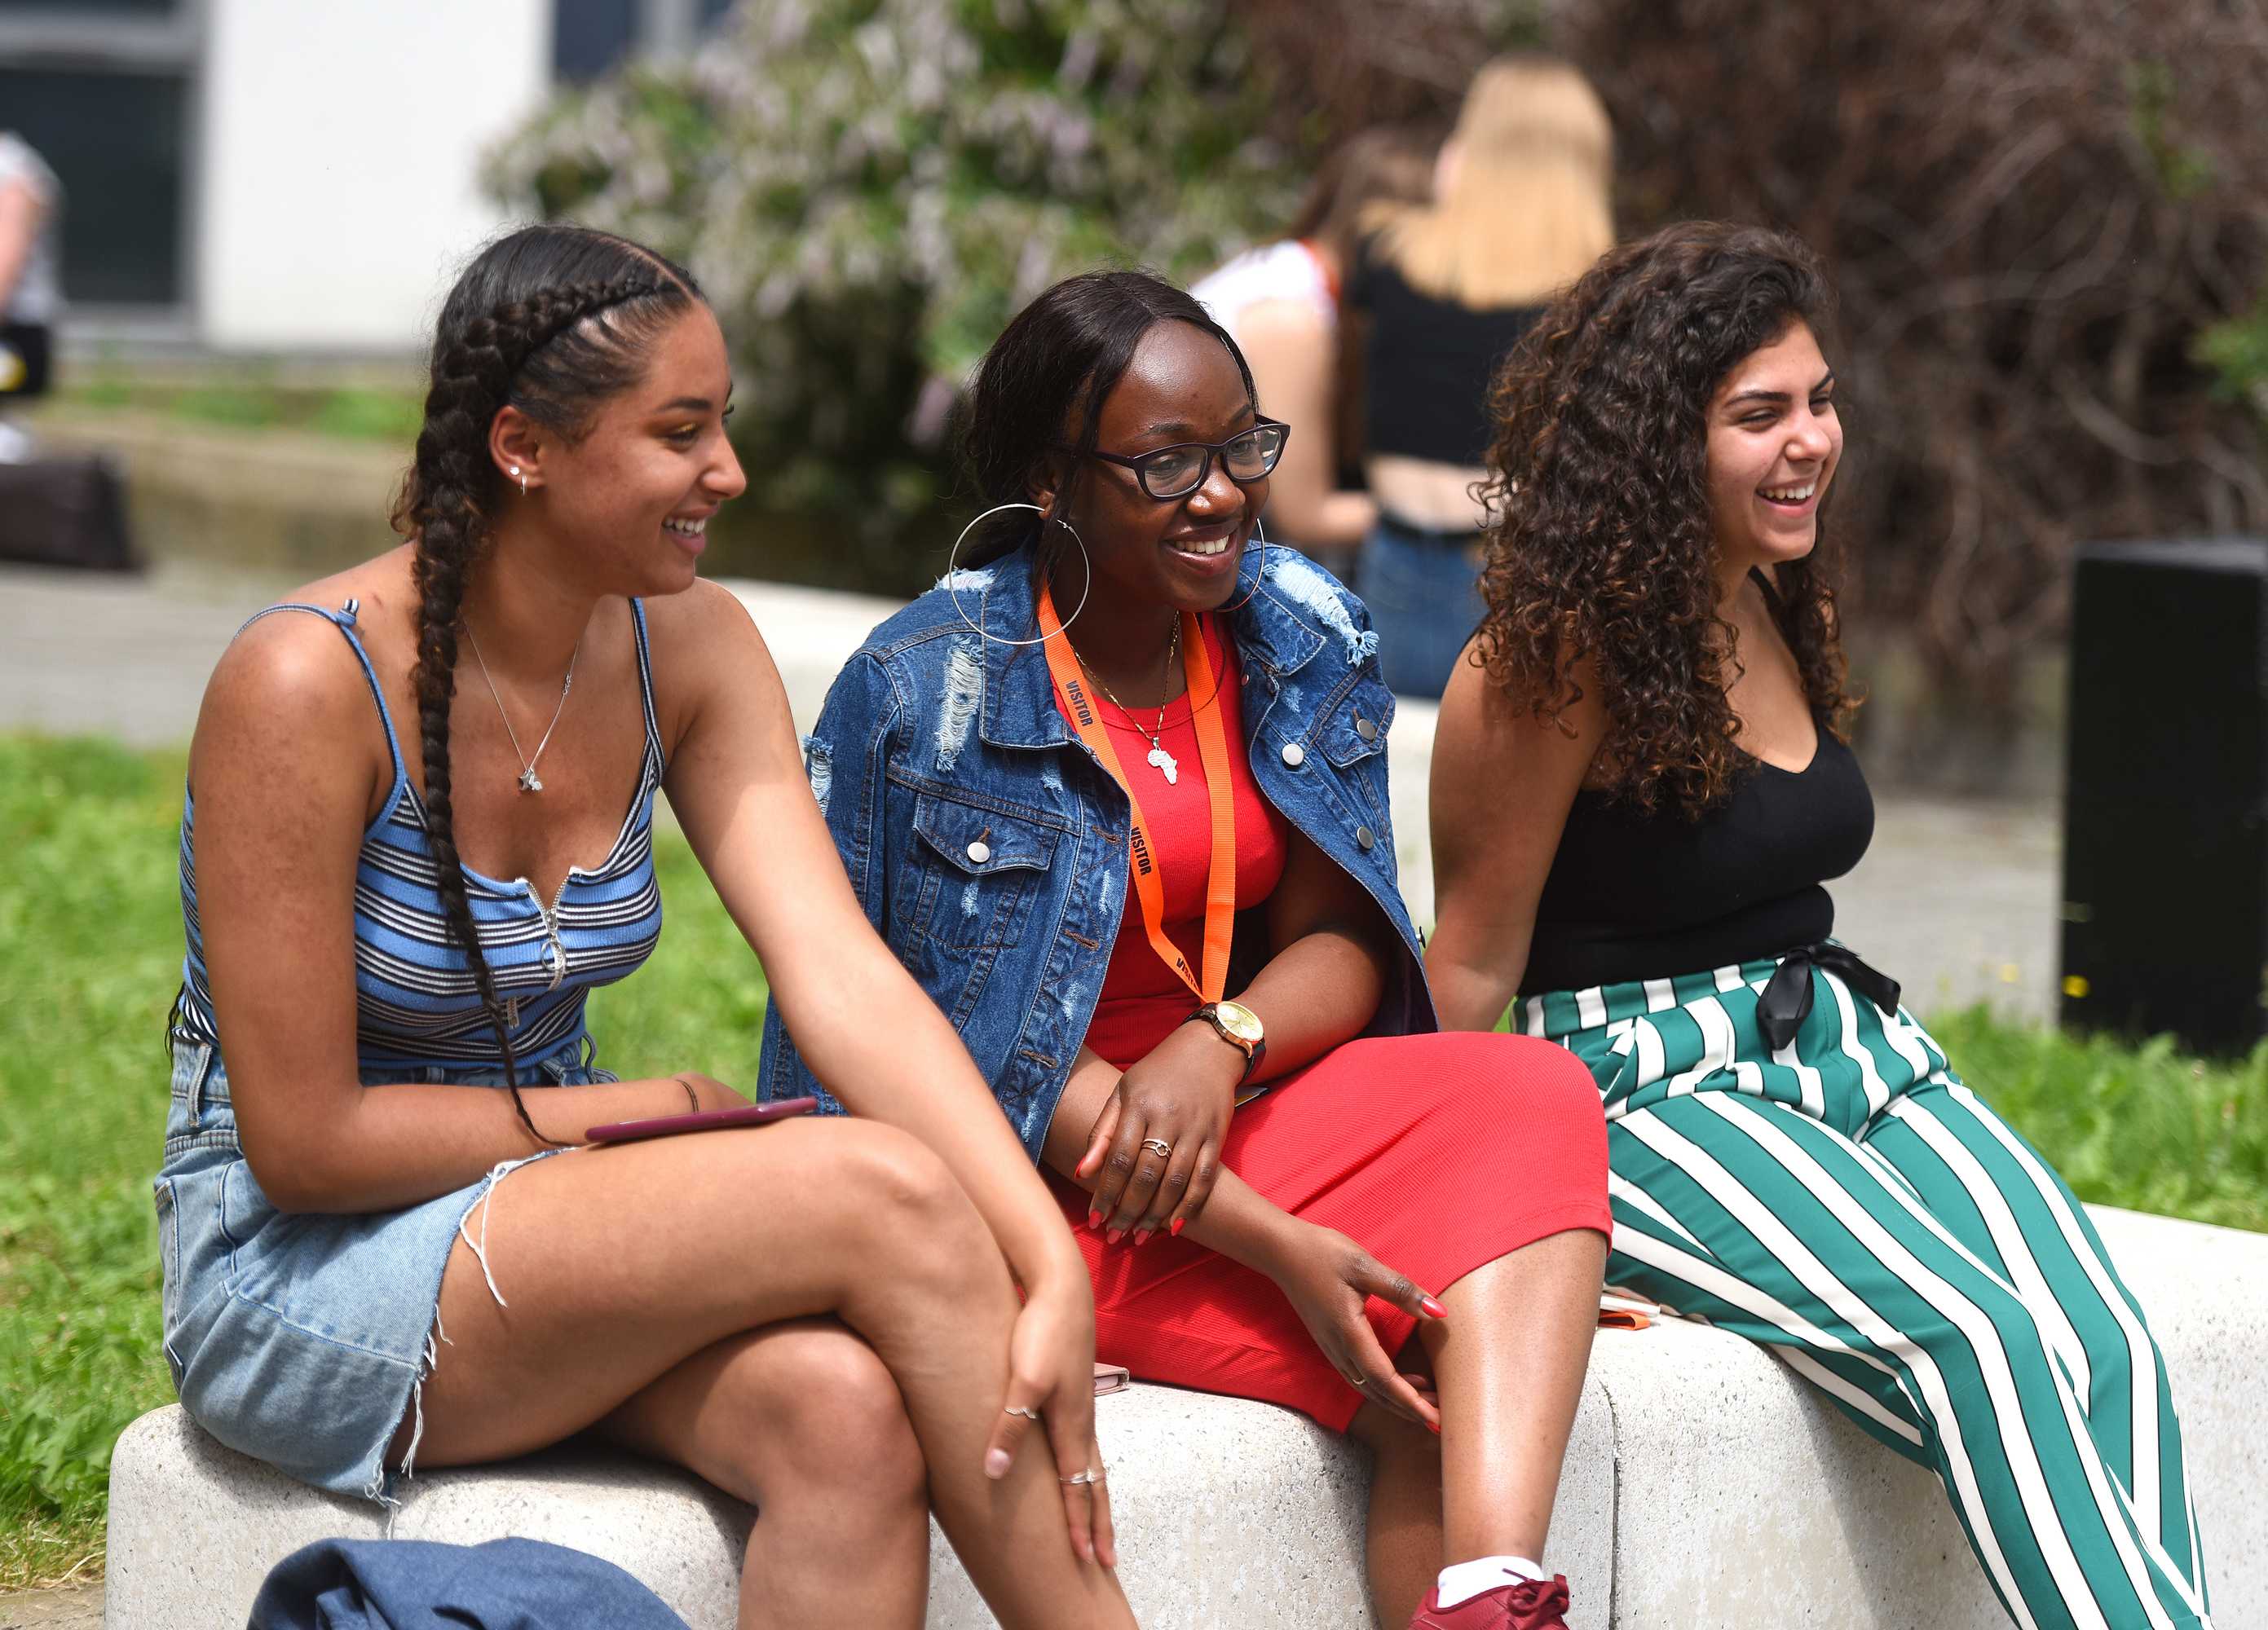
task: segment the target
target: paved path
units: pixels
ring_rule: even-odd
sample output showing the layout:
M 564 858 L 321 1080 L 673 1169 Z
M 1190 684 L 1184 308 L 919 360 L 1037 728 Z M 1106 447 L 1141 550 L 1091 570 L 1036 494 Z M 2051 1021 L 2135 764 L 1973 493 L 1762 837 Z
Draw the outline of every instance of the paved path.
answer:
M 1950 801 L 1881 793 L 1875 841 L 1862 867 L 1836 887 L 1840 936 L 1904 983 L 1911 1004 L 1925 1011 L 1985 1000 L 2012 1015 L 2041 1019 L 2051 1011 L 2059 876 L 2058 821 L 2053 806 Z M 0 567 L 0 728 L 113 734 L 141 745 L 186 743 L 210 665 L 244 616 L 293 584 L 187 567 L 162 567 L 142 577 L 114 577 Z M 772 641 L 800 722 L 806 729 L 835 667 L 887 607 L 886 603 L 774 584 L 737 584 Z
M 96 1630 L 102 1623 L 103 1585 L 98 1582 L 0 1596 L 0 1630 Z

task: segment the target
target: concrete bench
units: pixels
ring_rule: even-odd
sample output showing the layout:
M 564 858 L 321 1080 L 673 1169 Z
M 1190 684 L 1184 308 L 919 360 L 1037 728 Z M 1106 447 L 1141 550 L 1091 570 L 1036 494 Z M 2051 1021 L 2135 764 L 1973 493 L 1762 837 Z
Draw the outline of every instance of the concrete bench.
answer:
M 1801 1624 L 1896 1630 L 1997 1630 L 2006 1623 L 1934 1479 L 1866 1437 L 1774 1360 L 1743 1340 L 1702 1326 L 1675 1322 L 1596 1338 L 1548 1558 L 1573 1583 L 1576 1630 L 1744 1630 Z M 1360 1455 L 1287 1411 L 1165 1388 L 1140 1386 L 1097 1405 L 1122 1538 L 1122 1576 L 1145 1626 L 1361 1630 L 1369 1624 L 1360 1560 L 1365 1467 Z M 2259 1403 L 2268 1351 L 2268 1237 L 2099 1208 L 2095 1217 L 2154 1324 L 2175 1378 L 2220 1626 L 2268 1624 L 2268 1413 Z M 122 1438 L 113 1460 L 106 1625 L 112 1630 L 239 1624 L 261 1579 L 274 1562 L 312 1538 L 382 1534 L 384 1516 L 369 1504 L 320 1494 L 211 1442 L 175 1407 L 145 1415 Z M 515 1533 L 578 1546 L 624 1565 L 701 1630 L 731 1626 L 743 1538 L 755 1514 L 685 1474 L 600 1451 L 569 1448 L 495 1468 L 431 1472 L 415 1479 L 394 1530 L 398 1537 L 468 1541 Z M 939 1538 L 929 1624 L 937 1630 L 976 1630 L 992 1622 Z

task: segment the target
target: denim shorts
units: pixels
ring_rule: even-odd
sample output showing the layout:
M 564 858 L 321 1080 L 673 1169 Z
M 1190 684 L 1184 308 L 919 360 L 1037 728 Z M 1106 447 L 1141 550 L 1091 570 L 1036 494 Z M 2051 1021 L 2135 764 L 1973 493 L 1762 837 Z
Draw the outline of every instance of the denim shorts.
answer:
M 504 1162 L 478 1182 L 401 1210 L 350 1215 L 285 1214 L 265 1197 L 242 1153 L 223 1061 L 211 1046 L 175 1039 L 163 1165 L 153 1186 L 159 1228 L 164 1352 L 187 1413 L 217 1440 L 323 1489 L 391 1502 L 392 1478 L 383 1456 L 434 1364 L 441 1279 L 461 1226 L 472 1221 L 475 1250 L 486 1220 L 471 1216 L 496 1182 L 527 1160 Z M 575 1085 L 615 1078 L 590 1065 L 586 1035 L 519 1070 L 523 1082 Z M 365 1085 L 409 1079 L 501 1087 L 502 1072 L 434 1068 L 409 1073 L 394 1068 L 364 1074 Z
M 1353 586 L 1372 613 L 1382 678 L 1395 694 L 1418 698 L 1440 698 L 1463 649 L 1481 620 L 1485 609 L 1478 590 L 1477 532 L 1469 540 L 1420 531 L 1383 516 L 1362 546 Z

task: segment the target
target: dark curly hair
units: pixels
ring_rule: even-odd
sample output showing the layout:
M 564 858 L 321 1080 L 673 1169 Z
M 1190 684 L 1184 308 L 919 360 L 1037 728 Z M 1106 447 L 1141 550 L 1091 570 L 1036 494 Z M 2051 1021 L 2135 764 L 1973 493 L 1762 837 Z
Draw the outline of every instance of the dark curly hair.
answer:
M 488 435 L 497 411 L 508 405 L 569 441 L 581 437 L 600 405 L 644 378 L 648 349 L 667 324 L 703 297 L 688 272 L 637 244 L 593 230 L 556 224 L 522 229 L 490 244 L 462 272 L 439 316 L 416 457 L 393 510 L 394 526 L 414 540 L 413 576 L 418 596 L 416 664 L 411 675 L 418 708 L 423 772 L 422 807 L 445 916 L 497 1035 L 512 1100 L 526 1131 L 541 1143 L 556 1143 L 536 1128 L 521 1100 L 507 1011 L 480 943 L 453 831 L 449 725 L 468 572 L 487 545 L 490 524 L 508 489 L 489 454 Z
M 1719 588 L 1705 472 L 1706 408 L 1728 371 L 1798 320 L 1824 336 L 1833 297 L 1815 255 L 1795 237 L 1759 228 L 1698 221 L 1675 225 L 1605 255 L 1548 308 L 1503 367 L 1492 392 L 1489 535 L 1480 587 L 1487 606 L 1472 659 L 1543 720 L 1556 723 L 1581 694 L 1579 664 L 1594 672 L 1609 722 L 1599 763 L 1611 789 L 1645 811 L 1671 806 L 1693 818 L 1724 799 L 1745 764 L 1726 688 L 1739 669 L 1732 628 L 1716 614 Z M 1857 701 L 1847 691 L 1822 519 L 1821 543 L 1808 558 L 1776 567 L 1773 611 L 1814 710 L 1842 740 Z

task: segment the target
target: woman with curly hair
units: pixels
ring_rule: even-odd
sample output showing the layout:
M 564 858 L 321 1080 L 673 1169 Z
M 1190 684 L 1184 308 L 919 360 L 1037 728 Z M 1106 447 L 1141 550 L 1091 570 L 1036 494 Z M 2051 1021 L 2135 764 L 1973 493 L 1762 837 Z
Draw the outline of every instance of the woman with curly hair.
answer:
M 2025 1626 L 2201 1626 L 2206 1593 L 2164 1363 L 2084 1212 L 2051 1167 L 1953 1073 L 1938 1045 L 1899 1005 L 1897 986 L 1834 940 L 1826 881 L 1852 869 L 1872 836 L 1873 804 L 1845 733 L 1852 711 L 1819 519 L 1845 444 L 1822 339 L 1831 296 L 1813 255 L 1796 239 L 1756 229 L 1690 223 L 1608 255 L 1550 309 L 1498 381 L 1491 469 L 1498 513 L 1483 581 L 1488 612 L 1443 700 L 1431 798 L 1440 919 L 1428 966 L 1445 1025 L 1490 1029 L 1517 993 L 1516 1028 L 1563 1044 L 1589 1065 L 1608 1106 L 1616 1229 L 1609 1281 L 1770 1345 L 1874 1436 L 1940 1475 L 2002 1604 Z

